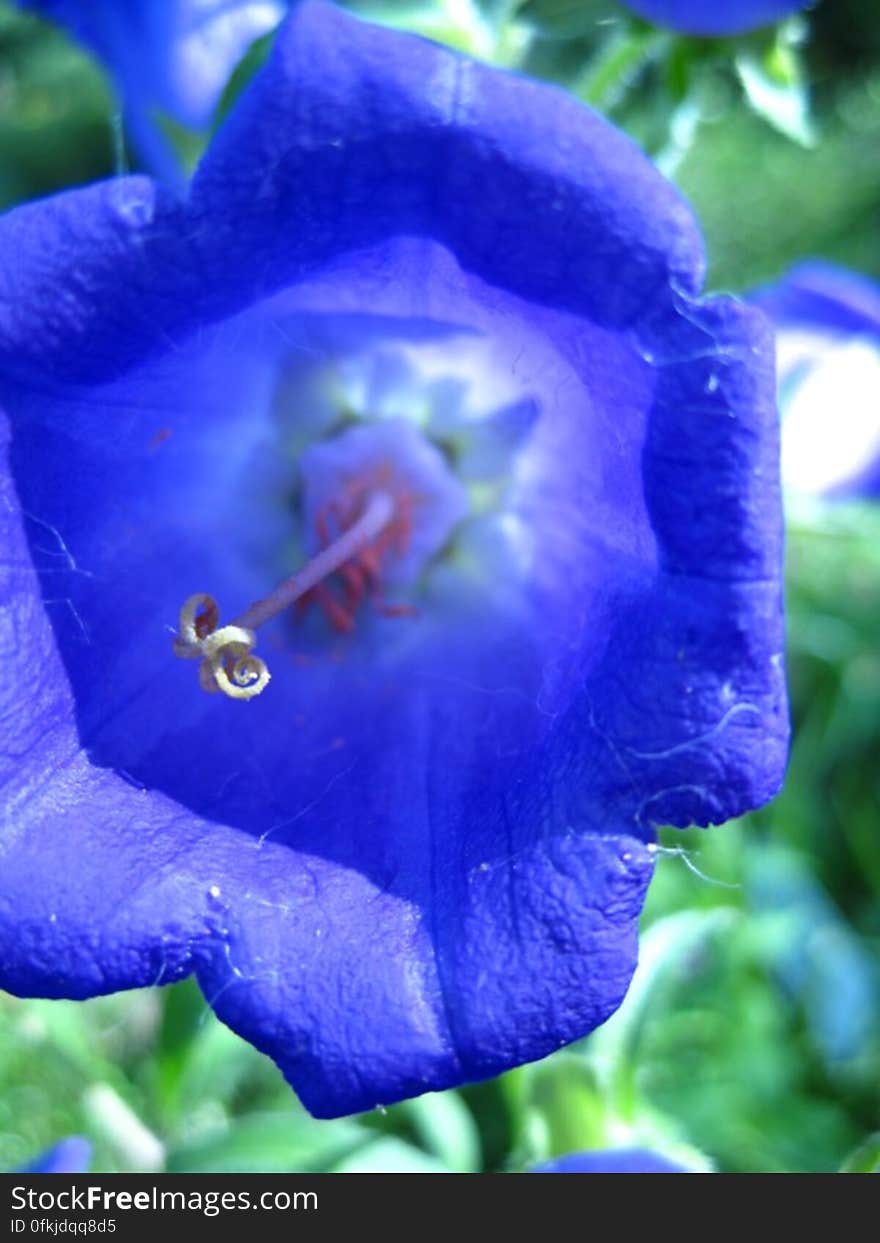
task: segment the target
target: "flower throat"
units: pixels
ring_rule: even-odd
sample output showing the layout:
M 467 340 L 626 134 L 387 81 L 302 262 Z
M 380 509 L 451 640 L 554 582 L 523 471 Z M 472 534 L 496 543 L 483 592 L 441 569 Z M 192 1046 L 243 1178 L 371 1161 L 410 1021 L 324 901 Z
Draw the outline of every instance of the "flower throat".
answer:
M 321 548 L 299 571 L 282 581 L 270 594 L 254 603 L 230 623 L 219 627 L 219 609 L 214 597 L 205 593 L 192 594 L 182 606 L 173 652 L 182 659 L 200 659 L 199 683 L 206 692 L 221 692 L 233 699 L 248 700 L 262 693 L 272 678 L 265 662 L 253 653 L 258 628 L 293 606 L 301 613 L 313 603 L 319 604 L 333 628 L 344 633 L 354 628 L 356 612 L 368 595 L 383 614 L 397 616 L 413 612 L 408 606 L 387 605 L 382 598 L 381 571 L 387 555 L 405 551 L 412 529 L 414 498 L 379 489 L 368 491 L 350 485 L 339 500 L 330 503 L 315 515 Z M 337 574 L 341 582 L 341 594 L 334 594 L 328 581 Z M 333 538 L 332 526 L 339 532 Z

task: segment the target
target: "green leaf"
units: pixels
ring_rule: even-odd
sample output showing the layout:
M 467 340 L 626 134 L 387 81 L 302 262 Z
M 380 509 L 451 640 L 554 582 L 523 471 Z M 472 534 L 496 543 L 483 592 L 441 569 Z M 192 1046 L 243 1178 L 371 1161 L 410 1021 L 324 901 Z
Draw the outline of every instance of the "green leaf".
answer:
M 787 137 L 805 147 L 813 147 L 816 143 L 816 135 L 811 117 L 808 93 L 796 51 L 780 40 L 761 56 L 748 47 L 737 54 L 734 63 L 748 102 L 754 112 Z
M 650 30 L 638 30 L 626 29 L 608 39 L 575 88 L 577 94 L 586 102 L 604 111 L 609 111 L 617 105 L 635 83 L 647 65 L 665 53 L 670 41 L 665 32 Z
M 207 1099 L 226 1105 L 232 1104 L 244 1081 L 259 1074 L 264 1070 L 270 1071 L 273 1078 L 280 1078 L 280 1073 L 250 1045 L 222 1024 L 203 1007 L 200 1025 L 192 1034 L 184 1062 L 180 1069 L 179 1086 L 180 1109 L 184 1113 L 196 1108 Z
M 840 1169 L 839 1173 L 880 1173 L 880 1132 L 876 1132 L 870 1136 L 853 1152 L 846 1159 Z
M 214 1134 L 193 1142 L 178 1145 L 168 1153 L 166 1169 L 170 1172 L 217 1173 L 256 1173 L 313 1172 L 328 1168 L 355 1151 L 369 1140 L 369 1132 L 357 1123 L 349 1120 L 323 1122 L 311 1118 L 292 1104 L 290 1113 L 258 1113 L 240 1118 L 226 1128 L 218 1127 Z
M 141 1102 L 127 1099 L 108 1083 L 93 1083 L 84 1092 L 82 1100 L 83 1112 L 89 1123 L 89 1129 L 109 1148 L 121 1170 L 134 1173 L 162 1171 L 165 1164 L 165 1150 L 163 1142 L 147 1125 L 142 1115 Z M 128 1090 L 125 1095 L 129 1097 L 135 1095 Z
M 638 969 L 622 1006 L 591 1038 L 590 1047 L 594 1055 L 623 1074 L 635 1058 L 642 1030 L 649 1019 L 658 997 L 667 984 L 687 975 L 690 963 L 706 944 L 717 937 L 730 935 L 741 921 L 740 913 L 726 906 L 712 909 L 678 911 L 659 920 L 641 937 Z
M 394 1136 L 387 1136 L 376 1140 L 339 1161 L 333 1167 L 331 1172 L 340 1173 L 450 1173 L 449 1168 L 413 1146 Z
M 605 1095 L 594 1070 L 582 1057 L 572 1053 L 558 1055 L 534 1067 L 531 1077 L 531 1108 L 538 1114 L 543 1125 L 546 1149 L 542 1156 L 552 1157 L 583 1150 L 603 1147 L 608 1139 L 607 1130 L 608 1113 Z
M 527 0 L 520 6 L 517 16 L 533 25 L 545 37 L 567 40 L 594 34 L 602 27 L 611 22 L 618 24 L 628 21 L 628 16 L 621 7 L 606 0 Z
M 466 1173 L 477 1172 L 481 1169 L 481 1148 L 479 1135 L 473 1116 L 461 1098 L 454 1092 L 428 1093 L 406 1103 L 405 1109 L 420 1142 L 452 1172 Z

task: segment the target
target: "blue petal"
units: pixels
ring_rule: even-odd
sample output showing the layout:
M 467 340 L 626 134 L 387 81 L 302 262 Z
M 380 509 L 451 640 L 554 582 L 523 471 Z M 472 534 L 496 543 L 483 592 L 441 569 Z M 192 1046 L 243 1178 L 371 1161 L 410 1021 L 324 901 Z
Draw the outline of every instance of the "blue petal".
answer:
M 22 5 L 68 28 L 74 36 L 94 51 L 112 75 L 127 109 L 145 122 L 154 109 L 163 109 L 182 125 L 197 130 L 206 127 L 231 74 L 253 41 L 274 27 L 286 11 L 287 0 L 17 0 Z
M 465 270 L 520 296 L 587 315 L 603 326 L 622 327 L 640 317 L 653 298 L 667 299 L 670 280 L 685 293 L 699 289 L 704 263 L 701 241 L 686 206 L 629 139 L 561 91 L 478 65 L 432 44 L 357 21 L 319 0 L 304 0 L 281 30 L 272 58 L 218 134 L 195 176 L 191 204 L 211 213 L 211 227 L 200 240 L 207 258 L 224 259 L 221 277 L 241 298 L 243 281 L 267 294 L 339 256 L 397 236 L 429 237 L 452 250 Z
M 4 831 L 0 931 L 4 983 L 15 991 L 75 996 L 175 978 L 194 969 L 218 1014 L 275 1058 L 312 1110 L 329 1116 L 495 1073 L 581 1036 L 617 1008 L 636 960 L 636 919 L 651 871 L 653 823 L 719 820 L 771 795 L 781 779 L 787 731 L 781 666 L 780 523 L 770 342 L 759 316 L 727 300 L 698 304 L 703 250 L 686 207 L 627 139 L 558 92 L 469 63 L 438 47 L 356 22 L 322 3 L 303 3 L 281 35 L 275 56 L 220 134 L 185 205 L 137 178 L 88 189 L 13 213 L 0 228 L 0 248 L 16 260 L 0 268 L 0 396 L 15 426 L 7 520 L 20 545 L 1 644 L 15 672 L 8 719 L 18 753 L 9 775 L 21 800 Z M 531 577 L 441 575 L 418 623 L 373 618 L 351 644 L 278 629 L 272 692 L 244 707 L 199 695 L 188 666 L 171 667 L 168 632 L 185 595 L 207 587 L 233 612 L 283 576 L 286 510 L 272 382 L 300 354 L 329 355 L 384 340 L 458 340 L 463 332 L 492 345 L 528 388 L 539 410 L 510 499 L 510 515 L 530 539 Z
M 763 26 L 772 24 L 807 6 L 810 0 L 726 0 L 722 3 L 711 3 L 706 0 L 622 0 L 626 6 L 649 21 L 688 34 L 700 36 L 724 36 L 740 34 Z
M 218 842 L 212 834 L 210 859 L 202 857 L 198 842 L 212 826 L 198 826 L 180 807 L 157 795 L 150 796 L 123 776 L 90 764 L 74 730 L 74 706 L 47 615 L 55 608 L 79 630 L 75 602 L 49 585 L 41 595 L 24 531 L 29 525 L 35 532 L 49 584 L 82 575 L 59 532 L 34 515 L 23 515 L 5 463 L 0 480 L 0 526 L 3 554 L 0 566 L 0 655 L 15 675 L 0 684 L 0 718 L 3 724 L 0 781 L 4 796 L 0 847 L 0 978 L 5 989 L 24 995 L 81 998 L 141 984 L 169 982 L 191 972 L 197 942 L 216 937 L 208 882 Z M 6 458 L 6 419 L 2 418 L 3 454 Z
M 685 1168 L 654 1152 L 642 1149 L 610 1149 L 568 1154 L 542 1165 L 533 1168 L 532 1173 L 560 1173 L 593 1174 L 611 1173 L 634 1174 L 646 1173 L 651 1174 L 684 1173 L 688 1172 Z
M 751 300 L 769 316 L 776 327 L 779 395 L 783 424 L 783 478 L 787 491 L 836 500 L 880 495 L 880 286 L 866 277 L 822 260 L 808 260 L 793 267 L 775 284 L 756 291 Z
M 88 1140 L 79 1136 L 71 1136 L 63 1139 L 36 1158 L 33 1162 L 21 1167 L 15 1172 L 35 1174 L 73 1174 L 86 1172 L 91 1161 L 92 1147 Z
M 217 823 L 200 824 L 174 804 L 88 762 L 69 734 L 63 680 L 32 617 L 37 596 L 16 572 L 4 649 L 20 671 L 13 693 L 31 736 L 22 734 L 14 764 L 3 840 L 0 931 L 4 987 L 23 995 L 86 996 L 122 987 L 171 982 L 197 967 L 206 994 L 222 1018 L 275 1057 L 313 1112 L 328 1115 L 362 1109 L 420 1091 L 479 1077 L 550 1051 L 606 1018 L 622 1000 L 635 959 L 637 918 L 652 866 L 651 854 L 627 836 L 542 838 L 533 793 L 529 821 L 488 797 L 484 755 L 470 755 L 470 731 L 462 731 L 469 699 L 484 704 L 480 726 L 502 738 L 513 726 L 502 695 L 455 685 L 439 704 L 427 695 L 398 706 L 383 690 L 377 671 L 348 685 L 328 724 L 348 731 L 348 745 L 335 749 L 319 718 L 303 730 L 309 767 L 290 766 L 291 727 L 281 725 L 278 755 L 293 770 L 284 788 L 264 784 L 273 763 L 259 719 L 230 731 L 242 754 L 227 759 L 228 809 L 216 786 L 211 790 L 217 812 L 237 812 L 251 837 Z M 61 571 L 63 593 L 93 581 L 56 528 L 41 518 L 35 524 L 45 572 Z M 163 741 L 182 772 L 199 769 L 216 723 L 200 721 Z M 43 686 L 60 701 L 52 717 L 34 717 L 32 695 Z M 388 743 L 364 725 L 376 697 L 383 703 Z M 95 661 L 73 671 L 100 682 L 108 652 L 98 641 Z M 116 709 L 146 731 L 148 724 L 124 702 Z M 333 670 L 314 703 L 332 697 Z M 204 705 L 181 678 L 184 701 Z M 93 654 L 80 633 L 79 662 Z M 62 618 L 78 606 L 62 594 Z M 50 727 L 62 736 L 58 748 L 48 745 Z M 29 572 L 27 558 L 19 554 L 12 567 Z M 110 591 L 108 613 L 121 597 Z M 429 692 L 437 683 L 420 671 Z
M 287 8 L 288 0 L 18 0 L 19 4 L 67 28 L 73 36 L 93 52 L 111 76 L 121 104 L 124 126 L 144 167 L 168 186 L 181 187 L 185 180 L 181 159 L 160 119 L 163 113 L 191 131 L 206 131 L 230 77 L 252 43 L 277 25 Z
M 759 305 L 778 327 L 805 328 L 810 327 L 823 328 L 832 333 L 873 334 L 880 338 L 880 285 L 861 274 L 822 260 L 812 259 L 795 264 L 777 283 L 754 292 L 750 300 Z

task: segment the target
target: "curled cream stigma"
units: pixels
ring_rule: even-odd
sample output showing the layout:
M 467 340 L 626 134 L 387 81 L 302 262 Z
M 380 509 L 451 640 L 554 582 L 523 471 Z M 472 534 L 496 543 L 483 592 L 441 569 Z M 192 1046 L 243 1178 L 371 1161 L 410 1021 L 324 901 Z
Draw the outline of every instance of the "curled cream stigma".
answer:
M 215 599 L 207 593 L 196 593 L 188 597 L 181 609 L 178 629 L 173 646 L 174 654 L 181 659 L 200 659 L 199 683 L 208 692 L 220 691 L 232 699 L 251 700 L 265 689 L 271 676 L 264 661 L 253 654 L 257 628 L 278 615 L 320 585 L 324 579 L 343 567 L 367 547 L 392 523 L 395 516 L 395 502 L 387 492 L 374 491 L 367 499 L 360 516 L 333 541 L 327 544 L 295 574 L 281 582 L 270 595 L 254 603 L 229 624 L 218 628 L 219 610 Z

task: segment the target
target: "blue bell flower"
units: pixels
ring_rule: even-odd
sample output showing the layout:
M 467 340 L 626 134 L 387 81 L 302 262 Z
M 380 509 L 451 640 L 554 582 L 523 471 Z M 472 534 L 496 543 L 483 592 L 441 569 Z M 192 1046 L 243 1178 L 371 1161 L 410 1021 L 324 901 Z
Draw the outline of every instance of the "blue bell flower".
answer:
M 788 732 L 782 657 L 781 520 L 772 338 L 761 314 L 729 298 L 701 298 L 704 249 L 688 207 L 628 138 L 565 94 L 309 0 L 294 9 L 269 59 L 214 140 L 184 200 L 140 177 L 116 179 L 17 209 L 0 222 L 0 403 L 9 432 L 2 496 L 0 747 L 0 985 L 17 994 L 76 998 L 196 976 L 219 1017 L 276 1060 L 312 1112 L 329 1117 L 499 1073 L 585 1035 L 619 1006 L 637 960 L 637 921 L 655 859 L 655 826 L 719 823 L 771 798 L 783 778 Z
M 776 329 L 779 400 L 782 419 L 782 467 L 784 487 L 789 494 L 831 499 L 871 498 L 880 495 L 880 285 L 859 274 L 819 259 L 798 263 L 779 282 L 756 293 L 753 299 L 771 319 Z
M 807 7 L 809 0 L 722 0 L 714 3 L 710 0 L 623 0 L 625 6 L 652 23 L 689 35 L 715 37 L 738 35 L 779 21 L 797 11 Z
M 125 125 L 140 155 L 154 173 L 174 185 L 183 177 L 180 163 L 158 117 L 162 113 L 187 130 L 206 132 L 233 70 L 256 39 L 274 29 L 288 9 L 288 0 L 18 0 L 18 4 L 66 28 L 72 36 L 93 52 L 110 75 L 122 106 Z

